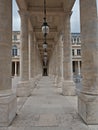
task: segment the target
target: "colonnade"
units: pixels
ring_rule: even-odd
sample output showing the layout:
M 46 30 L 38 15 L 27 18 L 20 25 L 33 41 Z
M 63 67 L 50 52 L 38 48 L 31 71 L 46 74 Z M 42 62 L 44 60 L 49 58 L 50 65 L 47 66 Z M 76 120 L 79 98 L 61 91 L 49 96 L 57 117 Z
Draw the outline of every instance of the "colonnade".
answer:
M 38 46 L 35 40 L 31 40 L 29 32 L 30 32 L 28 24 L 28 17 L 29 17 L 28 13 L 24 11 L 20 11 L 21 21 L 21 52 L 20 57 L 21 55 L 20 62 L 20 82 L 18 83 L 16 93 L 12 90 L 11 66 L 12 60 L 11 54 L 12 46 L 12 0 L 1 0 L 0 3 L 0 126 L 8 126 L 12 121 L 15 117 L 17 109 L 17 100 L 16 95 L 19 96 L 29 96 L 31 93 L 31 88 L 35 86 L 31 86 L 32 78 L 34 78 L 33 81 L 33 85 L 35 85 L 35 83 L 39 78 L 39 77 L 42 72 L 42 67 L 39 56 L 38 50 Z M 31 59 L 33 59 L 34 60 L 31 62 L 33 63 L 29 64 Z M 29 52 L 30 48 L 32 48 L 32 52 L 31 50 L 29 54 Z M 31 54 L 30 53 L 34 53 L 33 54 L 29 55 Z M 34 56 L 33 58 L 32 57 L 32 55 Z M 34 61 L 35 59 L 35 62 L 33 62 Z
M 18 84 L 16 94 L 12 91 L 11 72 L 11 55 L 12 43 L 11 45 L 12 39 L 12 0 L 1 0 L 0 3 L 0 126 L 7 126 L 11 123 L 14 118 L 16 114 L 17 107 L 16 96 L 29 96 L 31 93 L 31 87 L 34 87 L 37 81 L 42 74 L 42 64 L 40 58 L 37 42 L 35 38 L 33 30 L 30 30 L 28 25 L 29 17 L 29 12 L 20 10 L 21 22 L 21 48 L 20 71 L 20 76 L 21 80 Z M 98 68 L 98 60 L 97 62 L 98 54 L 98 24 L 97 13 L 96 0 L 80 0 L 80 14 L 82 41 L 82 72 L 83 80 L 81 89 L 77 91 L 78 95 L 78 110 L 79 114 L 87 124 L 98 124 Z M 60 36 L 56 41 L 54 52 L 52 54 L 49 63 L 49 75 L 54 77 L 56 86 L 62 87 L 62 91 L 63 95 L 71 95 L 69 96 L 75 95 L 75 85 L 72 79 L 72 61 L 70 35 L 70 17 L 71 13 L 69 12 L 67 15 L 62 17 L 62 21 L 63 25 L 61 29 Z
M 50 70 L 50 75 L 54 75 L 52 76 L 55 77 L 55 82 L 56 86 L 61 87 L 62 87 L 62 91 L 63 95 L 75 95 L 75 85 L 72 78 L 73 73 L 72 72 L 72 51 L 70 37 L 70 11 L 69 13 L 66 17 L 64 16 L 61 17 L 62 26 L 61 31 L 58 38 L 56 42 L 56 45 L 51 59 L 50 60 L 49 68 Z
M 20 56 L 21 54 L 20 65 L 20 77 L 21 79 L 17 87 L 17 96 L 29 96 L 31 93 L 31 87 L 34 87 L 35 85 L 35 83 L 38 79 L 41 74 L 42 76 L 42 64 L 40 58 L 38 47 L 38 45 L 35 38 L 33 30 L 30 29 L 28 25 L 29 25 L 29 13 L 26 11 L 20 11 L 19 14 L 20 12 L 21 24 L 21 44 L 20 42 L 21 48 L 21 52 Z

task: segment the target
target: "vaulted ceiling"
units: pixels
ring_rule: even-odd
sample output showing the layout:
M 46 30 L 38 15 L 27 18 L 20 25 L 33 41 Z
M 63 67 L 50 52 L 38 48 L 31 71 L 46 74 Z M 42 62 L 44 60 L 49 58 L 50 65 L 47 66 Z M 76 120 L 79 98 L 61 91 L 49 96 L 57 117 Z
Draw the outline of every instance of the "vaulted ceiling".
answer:
M 75 0 L 46 0 L 46 5 L 47 17 L 46 15 L 47 20 L 50 30 L 48 35 L 47 36 L 47 40 L 48 46 L 47 51 L 48 49 L 48 55 L 49 57 L 51 53 L 53 48 L 56 43 L 56 39 L 58 36 L 60 24 L 60 17 L 61 15 L 65 15 L 68 13 L 66 12 L 71 12 L 72 8 L 74 4 Z M 44 0 L 16 0 L 19 8 L 21 10 L 26 10 L 28 11 L 30 15 L 30 20 L 29 18 L 31 26 L 35 34 L 36 40 L 38 44 L 39 50 L 42 57 L 43 57 L 43 35 L 41 29 L 41 27 L 43 22 L 44 12 L 43 14 L 44 10 L 43 8 L 44 6 Z

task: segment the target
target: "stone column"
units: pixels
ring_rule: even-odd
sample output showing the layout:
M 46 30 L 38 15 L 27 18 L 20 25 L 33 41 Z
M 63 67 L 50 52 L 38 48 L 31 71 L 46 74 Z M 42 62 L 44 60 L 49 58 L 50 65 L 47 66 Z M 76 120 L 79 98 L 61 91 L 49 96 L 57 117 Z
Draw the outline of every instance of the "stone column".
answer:
M 58 87 L 62 87 L 63 75 L 63 47 L 62 36 L 61 34 L 58 42 L 58 53 L 57 51 L 58 57 Z
M 54 57 L 54 63 L 55 73 L 54 82 L 54 86 L 57 87 L 58 85 L 57 86 L 58 74 L 57 76 L 58 69 L 57 71 L 58 62 L 57 55 L 58 57 L 57 53 L 58 53 L 57 49 L 57 45 L 55 45 L 54 51 L 54 55 L 55 59 Z
M 57 84 L 58 75 L 59 77 L 58 70 L 58 66 L 59 68 L 58 63 L 58 44 L 56 42 L 55 49 L 55 60 L 56 64 L 55 62 L 56 66 L 56 82 Z
M 35 84 L 37 84 L 38 80 L 38 51 L 37 42 L 35 42 Z
M 30 75 L 29 76 L 31 84 L 31 88 L 34 88 L 35 86 L 34 80 L 35 82 L 34 78 L 35 74 L 34 75 L 35 65 L 35 54 L 34 50 L 35 52 L 34 47 L 35 43 L 34 38 L 34 33 L 35 32 L 31 31 L 29 33 L 29 73 Z
M 52 74 L 52 78 L 54 78 L 53 73 L 53 52 L 52 54 L 51 60 L 51 64 L 52 70 L 51 68 L 52 72 L 51 70 Z
M 39 81 L 42 75 L 41 72 L 42 74 L 40 66 L 41 64 L 40 57 L 41 59 L 38 46 L 38 44 L 36 50 L 37 48 L 37 80 Z
M 64 27 L 63 45 L 63 77 L 64 79 L 62 87 L 62 91 L 63 95 L 75 95 L 75 85 L 73 81 L 72 74 L 73 76 L 72 69 L 72 47 L 70 37 L 71 39 L 70 32 L 70 14 L 69 15 L 68 13 L 64 19 L 65 22 L 64 25 L 63 29 Z
M 49 62 L 49 76 L 51 79 L 51 57 L 50 55 Z
M 52 71 L 54 80 L 55 78 L 55 53 L 54 48 L 56 47 L 53 47 L 52 60 L 52 66 L 53 70 Z
M 80 61 L 78 61 L 78 75 L 80 75 Z
M 37 48 L 35 43 L 35 78 L 37 75 Z
M 29 54 L 28 49 L 29 51 L 28 35 L 28 12 L 24 11 L 22 12 L 21 10 L 20 14 L 21 18 L 21 44 L 20 42 L 21 46 L 21 53 L 20 57 L 21 55 L 20 62 L 20 78 L 21 78 L 19 83 L 17 87 L 17 96 L 29 96 L 30 94 L 31 89 L 30 91 L 29 73 Z
M 77 61 L 75 61 L 75 75 L 79 74 L 78 73 Z
M 98 59 L 98 24 L 97 13 L 97 9 L 96 0 L 80 0 L 80 15 L 81 25 L 82 43 L 82 77 L 83 75 L 82 87 L 79 91 L 78 96 L 78 108 L 79 114 L 82 118 L 87 124 L 98 124 Z
M 17 62 L 15 60 L 15 75 L 13 76 L 17 76 Z
M 0 126 L 7 126 L 11 123 L 14 118 L 16 114 L 17 104 L 16 96 L 14 92 L 12 91 L 12 87 L 11 70 L 11 57 L 12 41 L 12 0 L 1 0 L 0 3 Z

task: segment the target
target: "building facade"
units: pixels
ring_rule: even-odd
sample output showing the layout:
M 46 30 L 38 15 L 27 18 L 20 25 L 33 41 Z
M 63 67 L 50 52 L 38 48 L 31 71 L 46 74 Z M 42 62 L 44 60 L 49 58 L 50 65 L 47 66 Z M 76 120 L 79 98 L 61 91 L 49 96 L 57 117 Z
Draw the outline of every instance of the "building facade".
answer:
M 81 40 L 80 33 L 71 33 L 71 37 L 72 53 L 72 61 L 73 75 L 80 75 L 81 73 L 81 68 L 82 64 L 81 57 Z M 17 76 L 21 75 L 20 74 L 20 31 L 13 31 L 12 34 L 12 77 Z
M 12 34 L 12 76 L 19 76 L 20 74 L 20 32 L 18 31 L 13 31 Z
M 81 68 L 82 64 L 81 57 L 81 40 L 80 33 L 71 33 L 71 37 L 72 49 L 72 60 L 73 74 L 76 75 L 81 75 Z

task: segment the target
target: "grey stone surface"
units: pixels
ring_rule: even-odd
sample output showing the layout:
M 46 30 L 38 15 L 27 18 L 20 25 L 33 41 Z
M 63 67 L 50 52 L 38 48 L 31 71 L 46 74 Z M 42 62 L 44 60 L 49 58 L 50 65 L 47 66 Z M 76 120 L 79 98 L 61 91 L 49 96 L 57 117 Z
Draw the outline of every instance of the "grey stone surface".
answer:
M 36 88 L 32 91 L 32 95 L 29 97 L 19 97 L 17 101 L 18 101 L 18 106 L 17 115 L 15 119 L 9 127 L 4 128 L 0 127 L 0 130 L 97 130 L 98 128 L 97 124 L 96 126 L 89 125 L 91 126 L 86 125 L 79 116 L 77 112 L 77 96 L 65 96 L 61 95 L 61 89 L 59 88 L 54 87 L 53 84 L 52 80 L 49 79 L 51 78 L 46 77 L 44 78 L 42 78 L 41 81 L 39 81 Z

